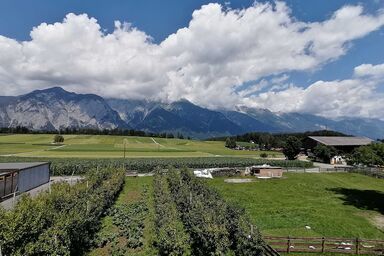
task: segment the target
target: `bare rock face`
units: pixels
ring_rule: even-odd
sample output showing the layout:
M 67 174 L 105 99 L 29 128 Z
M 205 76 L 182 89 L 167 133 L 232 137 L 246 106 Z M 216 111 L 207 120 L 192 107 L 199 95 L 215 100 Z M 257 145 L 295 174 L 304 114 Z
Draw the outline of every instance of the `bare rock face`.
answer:
M 31 93 L 8 100 L 5 104 L 0 105 L 0 119 L 3 126 L 13 127 L 18 126 L 22 126 L 37 130 L 55 130 L 67 128 L 83 128 L 106 129 L 123 128 L 128 126 L 112 108 L 106 103 L 104 99 L 96 95 L 88 94 L 77 94 L 68 92 L 58 87 L 48 89 L 35 91 Z

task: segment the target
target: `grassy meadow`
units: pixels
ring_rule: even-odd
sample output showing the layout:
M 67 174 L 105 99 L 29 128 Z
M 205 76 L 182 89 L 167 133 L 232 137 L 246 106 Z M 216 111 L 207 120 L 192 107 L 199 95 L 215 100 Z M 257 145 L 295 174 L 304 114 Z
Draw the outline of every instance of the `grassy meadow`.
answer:
M 224 178 L 216 178 L 207 182 L 216 188 L 226 199 L 243 206 L 250 215 L 251 219 L 260 229 L 264 235 L 279 236 L 343 237 L 348 238 L 358 237 L 384 240 L 384 184 L 383 180 L 352 173 L 309 174 L 285 173 L 283 179 L 257 180 L 252 183 L 234 184 L 224 183 Z M 309 225 L 311 229 L 304 227 Z
M 0 156 L 40 157 L 70 157 L 93 158 L 122 158 L 124 155 L 124 144 L 126 149 L 126 157 L 130 158 L 145 157 L 197 157 L 230 156 L 257 157 L 263 152 L 268 154 L 268 157 L 283 157 L 280 153 L 268 151 L 242 151 L 232 150 L 224 147 L 224 142 L 214 141 L 206 141 L 144 137 L 128 136 L 90 135 L 64 135 L 65 140 L 63 145 L 56 145 L 52 143 L 54 134 L 38 134 L 34 135 L 28 134 L 22 134 L 20 135 L 4 135 L 0 136 Z

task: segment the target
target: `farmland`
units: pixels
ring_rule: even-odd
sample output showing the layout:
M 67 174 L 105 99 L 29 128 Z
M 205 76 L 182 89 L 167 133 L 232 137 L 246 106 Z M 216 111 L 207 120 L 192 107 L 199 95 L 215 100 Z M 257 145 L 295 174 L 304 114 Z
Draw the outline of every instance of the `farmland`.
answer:
M 251 157 L 259 157 L 261 153 L 265 153 L 270 157 L 282 157 L 281 153 L 270 151 L 244 151 L 232 150 L 224 147 L 224 142 L 216 141 L 204 141 L 177 139 L 155 138 L 147 137 L 125 136 L 95 135 L 64 135 L 65 140 L 63 145 L 52 144 L 53 134 L 40 134 L 32 135 L 28 134 L 26 135 L 4 135 L 0 136 L 0 156 L 39 157 L 70 158 L 74 157 L 79 158 L 120 158 L 124 157 L 124 147 L 126 152 L 125 156 L 128 158 L 149 157 L 207 157 L 228 156 Z
M 261 255 L 264 243 L 256 227 L 252 225 L 249 219 L 242 209 L 227 203 L 222 197 L 196 177 L 188 170 L 184 169 L 180 171 L 174 170 L 164 173 L 161 169 L 157 169 L 155 177 L 137 178 L 125 178 L 122 171 L 107 168 L 90 170 L 85 179 L 72 186 L 66 183 L 53 185 L 51 191 L 43 192 L 35 198 L 25 197 L 10 211 L 0 210 L 0 247 L 5 255 L 172 255 Z
M 208 183 L 218 190 L 227 200 L 238 203 L 247 210 L 252 220 L 260 229 L 264 235 L 281 236 L 322 237 L 342 237 L 351 238 L 356 237 L 376 239 L 384 239 L 384 232 L 382 224 L 384 209 L 384 185 L 383 180 L 357 174 L 345 173 L 317 174 L 305 174 L 285 173 L 283 179 L 263 180 L 258 180 L 252 183 L 238 184 L 232 184 L 224 183 L 223 178 L 216 178 Z M 310 229 L 304 228 L 309 225 Z

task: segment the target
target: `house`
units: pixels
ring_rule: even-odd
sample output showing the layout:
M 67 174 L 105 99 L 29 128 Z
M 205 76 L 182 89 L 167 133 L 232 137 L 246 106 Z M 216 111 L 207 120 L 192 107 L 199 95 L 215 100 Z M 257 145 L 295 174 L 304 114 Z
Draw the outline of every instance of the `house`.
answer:
M 33 163 L 0 163 L 0 201 L 14 194 L 25 192 L 44 184 L 49 182 L 50 178 L 50 163 L 44 162 L 37 162 Z

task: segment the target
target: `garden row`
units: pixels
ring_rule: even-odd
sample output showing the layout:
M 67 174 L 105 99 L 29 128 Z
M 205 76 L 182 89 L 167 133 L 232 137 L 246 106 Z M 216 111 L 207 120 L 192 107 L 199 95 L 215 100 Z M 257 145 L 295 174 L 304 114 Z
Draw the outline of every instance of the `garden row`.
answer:
M 107 168 L 89 171 L 85 180 L 72 186 L 66 183 L 53 184 L 50 192 L 42 192 L 36 198 L 32 198 L 25 196 L 21 199 L 12 211 L 5 211 L 0 208 L 0 247 L 4 255 L 79 255 L 92 245 L 94 236 L 100 225 L 100 220 L 104 213 L 112 204 L 116 196 L 121 189 L 124 182 L 124 172 L 115 169 Z
M 154 182 L 156 218 L 157 246 L 161 255 L 262 255 L 264 243 L 258 230 L 251 223 L 242 208 L 228 204 L 218 193 L 207 186 L 203 181 L 198 179 L 188 170 L 185 169 L 180 171 L 171 170 L 166 173 L 157 172 Z
M 151 172 L 155 167 L 166 168 L 172 166 L 176 168 L 180 168 L 184 167 L 189 168 L 209 168 L 232 167 L 243 167 L 264 164 L 268 164 L 272 166 L 289 167 L 309 168 L 313 166 L 313 162 L 307 162 L 295 160 L 290 161 L 282 160 L 259 159 L 236 157 L 207 157 L 185 158 L 145 158 L 123 159 L 91 159 L 63 158 L 29 158 L 7 157 L 0 157 L 0 162 L 34 161 L 47 161 L 51 162 L 51 170 L 53 175 L 85 174 L 89 169 L 96 168 L 110 167 L 115 168 L 122 168 L 126 170 L 132 170 L 140 172 Z
M 144 190 L 138 201 L 130 203 L 117 204 L 110 209 L 107 217 L 110 217 L 114 228 L 112 232 L 100 232 L 96 237 L 96 242 L 95 244 L 97 248 L 106 248 L 109 255 L 127 255 L 128 250 L 143 247 L 143 240 L 145 224 L 145 219 L 148 213 L 148 209 L 145 198 L 147 197 L 147 190 Z

